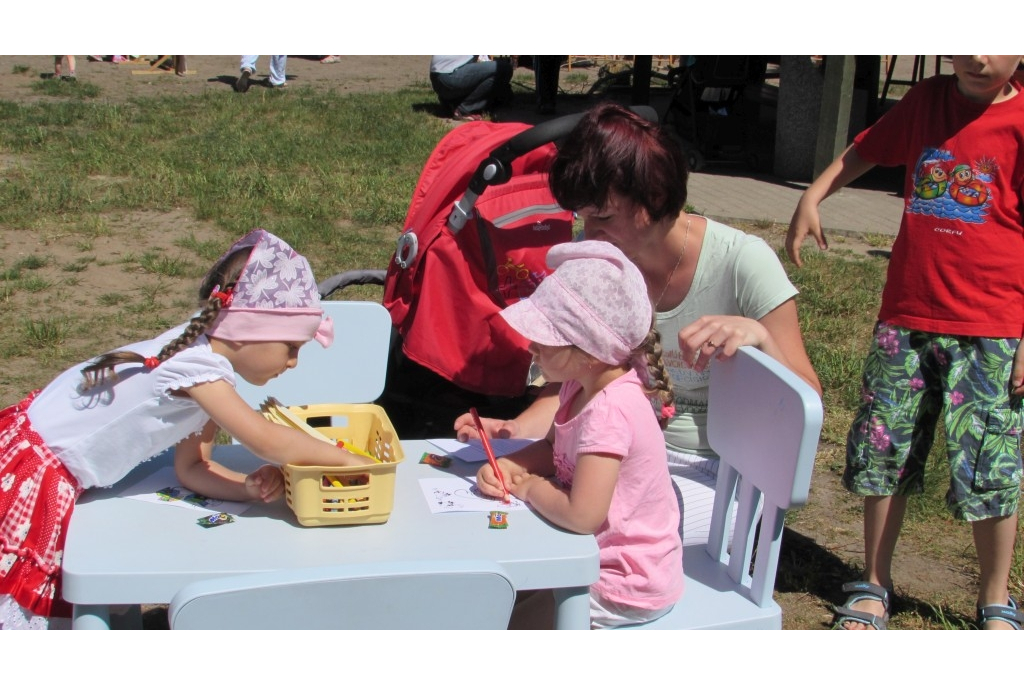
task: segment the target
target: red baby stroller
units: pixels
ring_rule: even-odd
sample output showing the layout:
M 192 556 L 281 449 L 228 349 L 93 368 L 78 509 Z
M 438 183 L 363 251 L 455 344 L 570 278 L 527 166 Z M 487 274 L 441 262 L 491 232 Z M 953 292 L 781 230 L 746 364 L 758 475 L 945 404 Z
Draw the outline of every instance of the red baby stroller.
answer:
M 387 412 L 401 438 L 452 436 L 454 419 L 475 405 L 484 416 L 512 418 L 535 398 L 529 383 L 531 360 L 526 341 L 498 315 L 504 307 L 531 294 L 548 272 L 545 255 L 552 245 L 572 239 L 572 214 L 558 206 L 548 188 L 547 171 L 556 153 L 555 142 L 571 131 L 582 115 L 565 116 L 532 127 L 518 123 L 471 122 L 458 126 L 442 139 L 427 160 L 416 187 L 394 257 L 387 270 L 349 271 L 321 282 L 322 297 L 354 283 L 378 283 L 384 286 L 383 303 L 390 313 L 395 328 L 385 390 L 378 402 Z

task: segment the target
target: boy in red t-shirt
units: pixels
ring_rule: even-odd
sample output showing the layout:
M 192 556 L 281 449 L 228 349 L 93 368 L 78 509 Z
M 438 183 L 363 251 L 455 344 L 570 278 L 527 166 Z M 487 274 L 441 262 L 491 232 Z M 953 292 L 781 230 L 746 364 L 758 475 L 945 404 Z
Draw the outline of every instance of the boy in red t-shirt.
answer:
M 862 579 L 842 586 L 849 598 L 836 610 L 836 628 L 886 628 L 893 590 L 891 565 L 909 494 L 922 492 L 924 469 L 940 415 L 944 419 L 951 479 L 946 501 L 955 518 L 971 522 L 980 568 L 977 623 L 984 628 L 1021 628 L 1024 616 L 1008 592 L 1022 470 L 1020 443 L 1024 389 L 1024 268 L 1023 165 L 1019 163 L 1024 146 L 1024 96 L 1014 74 L 1022 56 L 953 56 L 954 76 L 938 76 L 922 81 L 873 126 L 859 134 L 851 145 L 804 191 L 791 221 L 786 243 L 789 256 L 800 267 L 799 247 L 809 233 L 822 249 L 828 249 L 817 209 L 822 201 L 876 165 L 906 165 L 904 214 L 892 252 L 874 339 L 864 367 L 863 401 L 849 432 L 844 486 L 864 498 L 865 569 Z

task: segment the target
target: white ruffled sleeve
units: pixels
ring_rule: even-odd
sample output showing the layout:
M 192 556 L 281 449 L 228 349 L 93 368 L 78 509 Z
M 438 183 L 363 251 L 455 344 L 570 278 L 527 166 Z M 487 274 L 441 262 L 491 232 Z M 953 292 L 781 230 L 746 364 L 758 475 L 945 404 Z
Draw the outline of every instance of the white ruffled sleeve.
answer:
M 162 363 L 152 372 L 157 374 L 153 389 L 160 394 L 169 394 L 173 391 L 186 389 L 199 384 L 221 380 L 227 381 L 232 387 L 236 386 L 235 373 L 229 361 L 221 355 L 213 352 L 207 344 L 186 349 Z

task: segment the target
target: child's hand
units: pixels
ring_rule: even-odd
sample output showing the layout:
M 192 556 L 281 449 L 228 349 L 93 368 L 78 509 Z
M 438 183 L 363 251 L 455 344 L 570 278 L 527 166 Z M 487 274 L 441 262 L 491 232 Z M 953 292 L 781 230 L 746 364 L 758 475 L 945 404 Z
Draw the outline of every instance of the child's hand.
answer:
M 513 475 L 510 487 L 511 493 L 524 502 L 528 502 L 529 492 L 534 485 L 547 479 L 535 475 L 524 472 L 524 473 Z
M 268 503 L 274 501 L 282 496 L 284 491 L 284 477 L 282 471 L 277 467 L 267 464 L 246 476 L 245 481 L 246 492 L 251 499 Z
M 1020 396 L 1024 395 L 1024 338 L 1016 348 L 1011 370 L 1010 389 L 1011 396 Z
M 504 499 L 506 494 L 501 483 L 496 476 L 490 464 L 486 462 L 477 472 L 477 484 L 482 494 L 499 499 Z M 506 484 L 511 483 L 514 475 L 527 473 L 524 469 L 516 464 L 505 459 L 497 459 L 498 467 L 501 471 Z
M 519 426 L 515 420 L 504 420 L 481 417 L 481 421 L 490 438 L 505 439 L 515 437 L 519 431 Z M 473 419 L 470 413 L 465 413 L 457 418 L 454 424 L 454 428 L 457 434 L 457 439 L 461 442 L 467 442 L 471 439 L 481 439 Z
M 339 444 L 338 450 L 339 456 L 339 465 L 346 466 L 373 464 L 379 463 L 375 459 L 351 452 Z
M 812 235 L 821 250 L 828 250 L 828 243 L 821 226 L 818 205 L 801 197 L 790 223 L 786 239 L 786 250 L 789 257 L 797 267 L 801 267 L 800 248 L 804 240 L 808 234 Z

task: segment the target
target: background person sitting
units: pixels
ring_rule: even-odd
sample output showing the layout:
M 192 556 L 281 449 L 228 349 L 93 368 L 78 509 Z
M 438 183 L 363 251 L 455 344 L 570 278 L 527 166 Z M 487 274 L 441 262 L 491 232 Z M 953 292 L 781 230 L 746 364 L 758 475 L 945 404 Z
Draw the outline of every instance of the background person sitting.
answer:
M 510 91 L 510 83 L 513 70 L 510 61 L 501 59 L 492 59 L 487 55 L 433 55 L 430 64 L 430 79 L 432 87 L 442 105 L 451 109 L 453 119 L 461 121 L 476 121 L 482 119 L 481 112 L 506 99 Z

